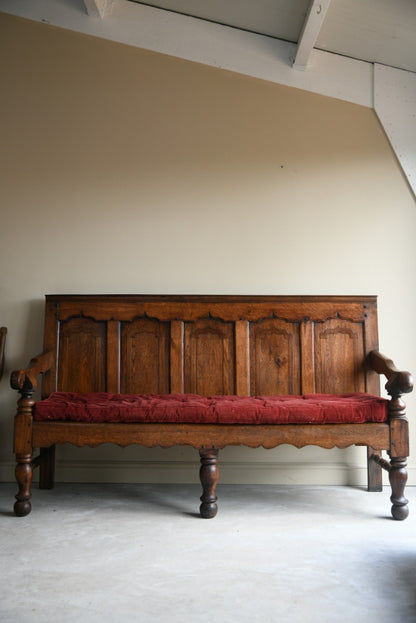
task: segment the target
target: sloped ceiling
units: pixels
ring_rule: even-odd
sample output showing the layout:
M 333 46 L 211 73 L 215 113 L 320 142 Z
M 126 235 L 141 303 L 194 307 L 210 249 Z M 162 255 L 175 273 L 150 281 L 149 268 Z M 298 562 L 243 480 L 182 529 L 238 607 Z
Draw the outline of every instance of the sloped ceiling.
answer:
M 315 3 L 317 12 L 324 9 L 324 5 L 328 4 L 327 12 L 322 22 L 314 48 L 365 61 L 378 63 L 410 71 L 416 72 L 416 0 L 332 0 L 328 3 L 322 2 Z M 167 10 L 291 42 L 298 43 L 311 4 L 309 0 L 135 0 L 130 1 Z

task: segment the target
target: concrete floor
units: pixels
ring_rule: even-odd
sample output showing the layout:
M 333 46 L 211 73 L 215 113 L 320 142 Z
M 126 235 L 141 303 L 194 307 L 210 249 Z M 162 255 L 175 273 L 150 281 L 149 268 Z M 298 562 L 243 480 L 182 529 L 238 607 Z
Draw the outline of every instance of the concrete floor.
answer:
M 219 512 L 214 520 L 202 520 L 197 515 L 200 491 L 198 485 L 116 485 L 58 484 L 52 492 L 33 489 L 33 512 L 25 518 L 15 518 L 10 512 L 16 485 L 2 484 L 0 488 L 0 550 L 1 554 L 0 623 L 20 623 L 35 621 L 60 623 L 84 621 L 88 623 L 136 622 L 141 623 L 255 623 L 360 623 L 366 621 L 411 623 L 416 619 L 416 488 L 408 488 L 406 493 L 411 503 L 411 514 L 404 523 L 390 520 L 389 488 L 381 493 L 369 493 L 355 487 L 218 486 Z

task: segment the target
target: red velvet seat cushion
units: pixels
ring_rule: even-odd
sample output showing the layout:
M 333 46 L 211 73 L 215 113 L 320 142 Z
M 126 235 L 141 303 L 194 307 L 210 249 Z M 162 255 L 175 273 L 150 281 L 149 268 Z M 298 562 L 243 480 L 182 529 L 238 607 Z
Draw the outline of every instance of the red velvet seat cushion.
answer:
M 363 393 L 331 395 L 327 394 L 319 394 L 245 397 L 241 396 L 215 396 L 205 397 L 193 394 L 141 395 L 133 395 L 102 393 L 81 394 L 66 392 L 57 392 L 35 405 L 34 420 L 92 422 L 127 422 L 249 424 L 324 424 L 382 422 L 387 420 L 387 399 Z

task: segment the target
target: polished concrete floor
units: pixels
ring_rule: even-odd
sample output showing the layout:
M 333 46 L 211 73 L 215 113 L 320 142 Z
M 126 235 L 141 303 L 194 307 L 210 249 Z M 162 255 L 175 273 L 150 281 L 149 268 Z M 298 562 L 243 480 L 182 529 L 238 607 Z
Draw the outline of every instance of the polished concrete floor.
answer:
M 197 515 L 199 487 L 195 485 L 116 485 L 59 484 L 51 491 L 33 490 L 33 512 L 25 518 L 15 518 L 10 511 L 16 485 L 2 484 L 0 488 L 0 623 L 49 622 L 117 623 L 121 622 L 156 623 L 278 623 L 358 623 L 372 621 L 409 623 L 416 620 L 416 488 L 408 488 L 406 493 L 411 503 L 411 514 L 405 522 L 390 520 L 389 489 L 379 493 L 368 493 L 362 489 L 345 487 L 218 486 L 219 510 L 216 519 L 204 520 Z

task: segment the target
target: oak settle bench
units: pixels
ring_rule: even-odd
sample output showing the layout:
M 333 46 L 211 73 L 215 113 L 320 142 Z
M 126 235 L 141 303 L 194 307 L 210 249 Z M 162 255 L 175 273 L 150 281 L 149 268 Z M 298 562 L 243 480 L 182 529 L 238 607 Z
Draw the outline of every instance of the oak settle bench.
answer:
M 412 375 L 397 370 L 392 361 L 378 352 L 377 305 L 375 296 L 260 296 L 46 295 L 44 352 L 30 361 L 28 368 L 12 372 L 11 386 L 21 393 L 15 418 L 14 443 L 18 489 L 15 506 L 15 515 L 26 516 L 31 510 L 31 484 L 33 469 L 40 466 L 39 487 L 52 488 L 54 481 L 54 445 L 65 443 L 92 447 L 109 442 L 124 446 L 137 443 L 147 447 L 189 445 L 199 450 L 202 491 L 200 511 L 202 517 L 214 517 L 217 511 L 218 450 L 228 445 L 272 448 L 282 444 L 292 444 L 298 448 L 311 444 L 325 448 L 354 446 L 367 446 L 368 490 L 382 490 L 381 468 L 389 470 L 393 518 L 405 519 L 409 512 L 404 492 L 407 476 L 408 424 L 401 395 L 413 389 Z M 379 374 L 386 375 L 389 399 L 379 397 Z M 43 374 L 40 400 L 34 400 L 38 374 Z M 382 458 L 382 450 L 387 452 L 389 460 Z

